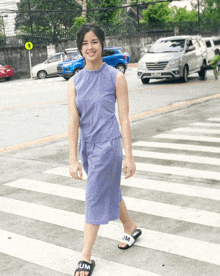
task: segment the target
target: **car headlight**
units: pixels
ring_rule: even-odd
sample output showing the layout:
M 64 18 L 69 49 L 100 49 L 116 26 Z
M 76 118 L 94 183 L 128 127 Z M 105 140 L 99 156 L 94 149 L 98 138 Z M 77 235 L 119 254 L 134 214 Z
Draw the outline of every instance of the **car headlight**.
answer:
M 168 65 L 170 67 L 175 67 L 180 65 L 181 63 L 181 57 L 180 59 L 176 59 L 169 62 Z
M 146 68 L 146 63 L 140 60 L 138 63 L 138 68 Z

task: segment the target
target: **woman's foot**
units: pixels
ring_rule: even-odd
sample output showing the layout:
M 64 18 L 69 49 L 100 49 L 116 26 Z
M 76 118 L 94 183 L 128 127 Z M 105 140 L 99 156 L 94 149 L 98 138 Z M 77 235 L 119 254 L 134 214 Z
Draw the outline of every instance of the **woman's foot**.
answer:
M 130 235 L 137 229 L 137 225 L 133 222 L 130 224 L 125 226 L 124 224 L 124 233 L 126 233 Z M 122 247 L 123 248 L 127 246 L 127 244 L 120 242 L 119 243 L 119 247 Z
M 80 261 L 84 261 L 90 264 L 92 263 L 91 259 L 90 258 L 92 257 L 82 253 L 80 260 Z M 74 276 L 86 276 L 90 273 L 89 272 L 83 271 L 77 271 Z M 81 267 L 82 269 L 82 266 Z

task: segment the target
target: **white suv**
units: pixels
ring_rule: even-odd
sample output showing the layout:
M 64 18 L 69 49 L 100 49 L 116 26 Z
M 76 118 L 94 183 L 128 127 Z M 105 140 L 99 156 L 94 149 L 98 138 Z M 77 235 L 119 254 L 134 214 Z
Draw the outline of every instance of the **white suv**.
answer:
M 146 54 L 142 57 L 138 63 L 137 74 L 141 81 L 145 84 L 149 83 L 150 79 L 169 79 L 180 78 L 186 83 L 188 79 L 188 75 L 193 73 L 198 72 L 200 77 L 203 77 L 204 71 L 201 71 L 201 66 L 207 64 L 207 49 L 205 44 L 201 37 L 197 36 L 174 36 L 172 37 L 162 38 L 156 41 L 151 47 Z
M 208 55 L 208 61 L 211 62 L 209 61 L 213 60 L 214 56 L 215 56 L 214 51 L 217 47 L 220 51 L 220 37 L 206 37 L 202 39 L 205 41 L 207 47 Z
M 60 53 L 57 53 L 50 57 L 45 61 L 42 63 L 36 65 L 31 68 L 31 73 L 33 78 L 38 78 L 43 79 L 50 75 L 57 75 L 57 65 L 62 61 L 63 61 L 64 56 L 64 52 Z M 68 49 L 64 50 L 67 52 L 67 57 L 70 58 L 74 55 L 77 54 L 78 56 L 78 52 L 77 48 L 70 48 L 72 49 Z

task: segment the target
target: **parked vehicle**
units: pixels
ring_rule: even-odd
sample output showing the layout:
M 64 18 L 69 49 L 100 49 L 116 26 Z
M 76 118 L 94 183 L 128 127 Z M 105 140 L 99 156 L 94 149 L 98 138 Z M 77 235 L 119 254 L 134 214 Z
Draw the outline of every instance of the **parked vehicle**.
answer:
M 140 50 L 140 56 L 141 58 L 148 52 L 152 45 L 153 44 L 148 44 L 146 45 L 142 48 Z
M 14 71 L 12 66 L 8 65 L 4 66 L 0 64 L 0 78 L 3 78 L 7 81 L 11 79 L 11 75 L 12 76 L 14 75 Z
M 208 55 L 208 61 L 209 63 L 212 59 L 213 61 L 214 55 L 215 57 L 214 51 L 217 47 L 220 51 L 220 37 L 206 37 L 202 39 L 205 41 L 207 47 Z
M 128 61 L 129 63 L 129 54 L 127 53 L 123 53 L 120 47 L 106 47 L 105 49 L 104 47 L 103 61 L 110 65 L 114 67 L 123 73 L 125 73 L 127 66 Z M 71 77 L 79 72 L 84 66 L 84 59 L 81 55 L 77 55 L 79 56 L 73 57 L 67 61 L 59 63 L 57 67 L 57 74 L 67 80 Z
M 137 74 L 139 79 L 140 77 L 143 84 L 149 83 L 150 79 L 169 79 L 180 78 L 186 83 L 188 79 L 188 75 L 197 72 L 201 78 L 204 74 L 204 70 L 200 70 L 202 66 L 207 64 L 207 49 L 205 44 L 201 37 L 197 36 L 174 36 L 172 37 L 162 38 L 156 41 L 151 47 L 146 54 L 142 57 L 138 63 Z
M 54 55 L 50 57 L 45 61 L 32 67 L 31 72 L 33 78 L 38 78 L 43 79 L 47 77 L 47 76 L 56 75 L 57 75 L 57 65 L 62 61 L 64 57 L 64 53 L 63 52 L 61 53 L 57 53 Z M 77 48 L 73 48 L 69 49 L 66 49 L 68 59 L 75 55 L 77 55 L 79 54 L 77 50 Z

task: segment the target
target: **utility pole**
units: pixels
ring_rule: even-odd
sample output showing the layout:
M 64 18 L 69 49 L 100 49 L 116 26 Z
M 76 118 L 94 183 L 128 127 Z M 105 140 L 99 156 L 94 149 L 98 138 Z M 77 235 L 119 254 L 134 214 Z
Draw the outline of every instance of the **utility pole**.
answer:
M 138 30 L 138 34 L 139 32 L 139 13 L 138 0 L 136 0 L 137 8 L 137 18 Z
M 31 9 L 30 4 L 30 0 L 28 0 L 28 4 L 29 14 L 30 20 L 31 32 L 31 36 L 33 40 L 33 34 L 32 21 Z
M 200 24 L 200 16 L 199 7 L 200 9 L 199 4 L 199 0 L 198 1 L 198 21 Z

